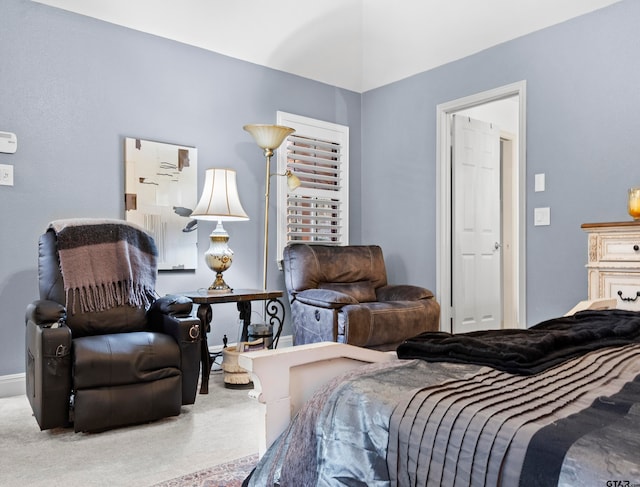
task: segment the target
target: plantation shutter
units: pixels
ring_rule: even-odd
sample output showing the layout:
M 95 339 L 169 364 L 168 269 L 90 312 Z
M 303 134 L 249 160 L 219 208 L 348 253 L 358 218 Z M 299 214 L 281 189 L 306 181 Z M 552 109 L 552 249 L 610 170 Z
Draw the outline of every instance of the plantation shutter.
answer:
M 348 245 L 348 127 L 280 112 L 278 112 L 278 124 L 292 127 L 297 131 L 289 136 L 278 151 L 278 173 L 283 174 L 288 170 L 298 177 L 301 183 L 300 187 L 292 191 L 288 187 L 284 177 L 278 179 L 278 260 L 282 260 L 282 251 L 287 244 L 296 242 L 313 244 L 338 245 Z

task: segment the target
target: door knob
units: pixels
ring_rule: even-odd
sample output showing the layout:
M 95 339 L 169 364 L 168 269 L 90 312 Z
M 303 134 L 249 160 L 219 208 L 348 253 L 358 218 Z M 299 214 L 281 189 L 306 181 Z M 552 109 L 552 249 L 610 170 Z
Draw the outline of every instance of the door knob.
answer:
M 499 250 L 502 246 L 503 245 L 497 242 L 495 242 L 494 245 L 494 250 Z

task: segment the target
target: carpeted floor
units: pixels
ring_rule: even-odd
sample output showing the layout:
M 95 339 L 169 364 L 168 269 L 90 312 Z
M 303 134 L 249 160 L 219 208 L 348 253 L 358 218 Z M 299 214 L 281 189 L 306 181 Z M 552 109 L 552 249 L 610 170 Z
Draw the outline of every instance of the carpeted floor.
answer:
M 117 429 L 95 434 L 74 433 L 71 429 L 40 431 L 32 414 L 26 396 L 0 398 L 0 484 L 4 487 L 58 487 L 147 486 L 188 475 L 258 452 L 258 432 L 261 416 L 258 402 L 248 396 L 248 390 L 225 389 L 221 372 L 211 374 L 209 395 L 197 395 L 196 404 L 183 407 L 181 415 L 144 425 Z M 226 483 L 207 483 L 194 485 L 222 486 Z
M 258 455 L 254 454 L 229 462 L 221 464 L 154 485 L 153 487 L 240 487 L 243 481 L 255 466 L 258 460 Z

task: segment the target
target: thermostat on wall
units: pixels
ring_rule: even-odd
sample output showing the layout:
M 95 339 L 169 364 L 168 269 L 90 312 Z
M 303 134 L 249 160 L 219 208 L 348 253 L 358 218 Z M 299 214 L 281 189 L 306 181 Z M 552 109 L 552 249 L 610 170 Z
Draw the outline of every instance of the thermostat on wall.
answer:
M 15 153 L 17 149 L 17 136 L 13 133 L 0 131 L 0 152 L 5 153 Z

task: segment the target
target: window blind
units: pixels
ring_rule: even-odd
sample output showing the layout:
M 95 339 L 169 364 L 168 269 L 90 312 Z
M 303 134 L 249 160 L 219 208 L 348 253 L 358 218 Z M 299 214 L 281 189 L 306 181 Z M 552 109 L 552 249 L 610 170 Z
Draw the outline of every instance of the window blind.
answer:
M 299 178 L 301 185 L 293 191 L 289 190 L 285 182 L 279 180 L 278 237 L 278 259 L 281 259 L 283 249 L 289 243 L 301 243 L 339 245 L 347 245 L 348 238 L 348 127 L 291 115 L 279 113 L 279 124 L 289 126 L 297 130 L 289 136 L 278 152 L 278 172 L 282 174 L 288 170 Z

